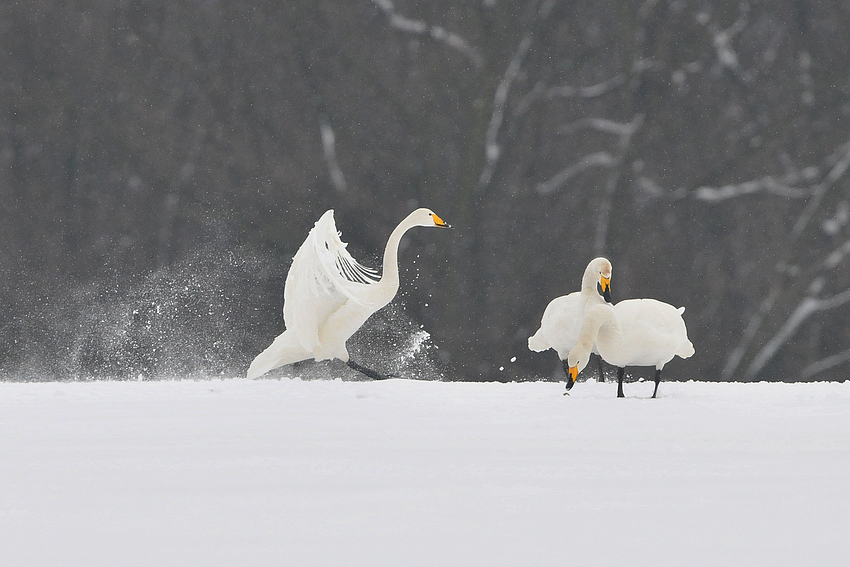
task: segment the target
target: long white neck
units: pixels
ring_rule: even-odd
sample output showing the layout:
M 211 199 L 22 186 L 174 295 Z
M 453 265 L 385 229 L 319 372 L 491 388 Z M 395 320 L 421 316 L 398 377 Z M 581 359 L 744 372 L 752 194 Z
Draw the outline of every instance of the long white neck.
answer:
M 582 278 L 581 294 L 585 297 L 594 297 L 599 296 L 597 289 L 597 285 L 599 282 L 599 270 L 593 261 L 587 267 Z
M 399 284 L 398 251 L 401 239 L 406 232 L 415 225 L 412 221 L 412 214 L 400 222 L 391 234 L 387 242 L 383 258 L 382 277 L 380 281 L 381 285 L 390 287 L 397 291 Z
M 582 353 L 585 361 L 595 342 L 600 349 L 602 344 L 613 349 L 623 338 L 622 329 L 612 307 L 607 304 L 593 306 L 587 311 L 584 318 L 576 345 L 571 353 Z

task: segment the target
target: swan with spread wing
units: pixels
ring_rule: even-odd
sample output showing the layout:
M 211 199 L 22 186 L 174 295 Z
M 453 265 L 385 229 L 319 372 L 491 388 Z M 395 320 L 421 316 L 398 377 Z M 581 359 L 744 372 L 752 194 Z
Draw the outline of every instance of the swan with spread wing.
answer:
M 398 224 L 391 234 L 386 245 L 381 276 L 373 269 L 361 265 L 349 253 L 336 228 L 332 210 L 328 210 L 317 222 L 294 257 L 284 287 L 284 322 L 287 329 L 253 360 L 247 372 L 248 379 L 258 377 L 277 367 L 309 359 L 319 361 L 338 358 L 354 369 L 374 379 L 382 379 L 386 377 L 351 360 L 345 343 L 365 322 L 374 313 L 389 303 L 397 293 L 399 286 L 398 253 L 399 244 L 406 231 L 416 226 L 450 228 L 441 218 L 427 208 L 421 208 L 414 211 Z

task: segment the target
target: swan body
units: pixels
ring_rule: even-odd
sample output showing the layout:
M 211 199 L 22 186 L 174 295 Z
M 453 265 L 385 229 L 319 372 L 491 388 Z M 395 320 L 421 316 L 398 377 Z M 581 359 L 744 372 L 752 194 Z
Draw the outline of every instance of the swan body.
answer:
M 582 278 L 581 290 L 553 299 L 545 309 L 539 330 L 527 340 L 530 351 L 540 352 L 550 349 L 555 350 L 562 361 L 566 362 L 568 354 L 578 341 L 586 311 L 596 305 L 604 305 L 610 301 L 610 282 L 612 274 L 612 265 L 608 259 L 600 257 L 591 261 L 587 266 Z M 597 292 L 597 283 L 602 288 L 603 296 Z
M 399 289 L 398 248 L 402 237 L 409 229 L 417 226 L 451 228 L 430 209 L 421 208 L 414 211 L 398 224 L 389 237 L 384 253 L 382 275 L 378 277 L 377 272 L 358 263 L 349 253 L 336 228 L 332 210 L 326 211 L 316 223 L 294 257 L 285 282 L 283 311 L 286 330 L 253 360 L 246 374 L 249 379 L 258 377 L 277 367 L 309 359 L 319 361 L 338 358 L 353 368 L 373 378 L 384 378 L 380 374 L 351 361 L 345 343 L 365 322 L 371 315 L 389 303 Z
M 685 307 L 676 308 L 671 305 L 652 299 L 633 299 L 622 301 L 613 306 L 599 305 L 591 307 L 586 313 L 577 343 L 567 356 L 568 374 L 567 390 L 571 387 L 578 373 L 586 366 L 594 341 L 601 357 L 607 362 L 618 367 L 618 397 L 623 397 L 622 385 L 625 366 L 652 366 L 656 367 L 654 397 L 656 397 L 662 369 L 675 355 L 686 359 L 694 354 L 694 348 L 687 336 L 686 326 L 682 316 Z

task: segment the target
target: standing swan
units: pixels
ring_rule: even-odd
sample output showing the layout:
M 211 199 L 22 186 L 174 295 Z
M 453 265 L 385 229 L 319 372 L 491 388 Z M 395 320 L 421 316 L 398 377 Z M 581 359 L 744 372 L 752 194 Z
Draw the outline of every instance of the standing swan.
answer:
M 565 371 L 569 375 L 567 355 L 578 341 L 583 319 L 587 310 L 596 305 L 603 305 L 611 301 L 610 290 L 610 282 L 612 275 L 612 265 L 606 258 L 600 257 L 591 261 L 587 266 L 582 279 L 581 291 L 558 297 L 551 301 L 545 309 L 539 330 L 528 341 L 528 346 L 531 351 L 541 352 L 551 348 L 557 352 Z M 604 381 L 601 363 L 599 367 L 600 381 Z M 597 282 L 601 288 L 603 295 L 597 292 Z
M 581 328 L 580 337 L 576 345 L 568 354 L 568 372 L 567 391 L 571 388 L 578 374 L 587 364 L 594 340 L 599 353 L 608 363 L 618 367 L 618 397 L 624 397 L 622 386 L 625 366 L 656 366 L 655 387 L 652 398 L 656 397 L 662 369 L 676 355 L 686 359 L 694 354 L 694 348 L 687 336 L 687 331 L 682 315 L 684 307 L 676 309 L 671 305 L 652 299 L 633 299 L 622 301 L 615 305 L 597 305 L 588 310 Z
M 376 271 L 361 265 L 348 253 L 335 226 L 332 210 L 328 210 L 316 223 L 294 257 L 285 283 L 284 294 L 284 319 L 286 330 L 275 339 L 272 344 L 255 358 L 248 369 L 247 378 L 256 378 L 277 367 L 312 358 L 319 361 L 337 358 L 345 362 L 350 367 L 374 379 L 381 379 L 386 377 L 349 359 L 345 343 L 371 315 L 389 303 L 399 289 L 398 251 L 400 240 L 406 231 L 415 226 L 450 228 L 441 218 L 427 208 L 420 208 L 408 215 L 391 233 L 384 252 L 382 277 L 378 277 Z

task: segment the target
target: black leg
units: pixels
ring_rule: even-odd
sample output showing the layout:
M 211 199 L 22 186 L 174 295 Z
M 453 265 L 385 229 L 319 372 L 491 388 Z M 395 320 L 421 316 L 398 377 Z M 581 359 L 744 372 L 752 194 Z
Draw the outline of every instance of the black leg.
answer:
M 604 383 L 605 381 L 605 377 L 602 357 L 598 355 L 596 355 L 597 361 L 597 365 L 599 377 L 599 381 L 600 383 Z
M 623 384 L 624 372 L 625 371 L 624 367 L 618 367 L 618 387 L 617 398 L 623 398 L 624 396 L 622 385 Z
M 375 380 L 382 380 L 387 378 L 394 377 L 393 375 L 383 375 L 373 370 L 360 365 L 352 360 L 350 360 L 346 363 L 349 367 Z
M 653 393 L 652 398 L 656 398 L 656 396 L 660 380 L 661 374 L 661 369 L 657 369 L 655 375 L 655 388 Z

